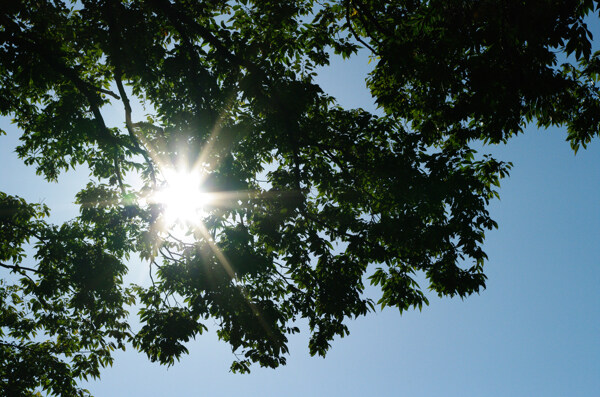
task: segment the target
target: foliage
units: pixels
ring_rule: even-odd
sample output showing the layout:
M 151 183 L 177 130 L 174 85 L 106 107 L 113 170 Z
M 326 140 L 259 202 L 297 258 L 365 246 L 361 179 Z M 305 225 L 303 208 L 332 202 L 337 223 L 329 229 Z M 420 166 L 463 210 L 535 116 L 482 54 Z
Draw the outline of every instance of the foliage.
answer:
M 485 288 L 483 234 L 496 226 L 486 208 L 511 165 L 473 151 L 473 141 L 502 142 L 522 131 L 525 122 L 566 126 L 575 151 L 599 133 L 599 53 L 593 53 L 585 16 L 598 9 L 598 1 L 537 0 L 524 2 L 468 1 L 395 1 L 343 0 L 320 3 L 310 0 L 106 1 L 11 1 L 0 10 L 0 114 L 12 116 L 22 133 L 18 155 L 51 182 L 63 171 L 87 165 L 93 179 L 77 196 L 80 216 L 60 226 L 46 222 L 50 209 L 4 193 L 0 194 L 0 266 L 6 270 L 0 288 L 0 390 L 6 395 L 32 395 L 37 389 L 55 395 L 84 395 L 76 379 L 99 376 L 100 367 L 112 364 L 111 352 L 129 342 L 153 361 L 170 365 L 188 350 L 184 344 L 204 331 L 207 318 L 217 320 L 219 337 L 237 354 L 231 370 L 247 373 L 252 363 L 274 368 L 286 362 L 288 336 L 299 331 L 297 320 L 307 321 L 310 332 L 309 353 L 325 356 L 334 337 L 348 335 L 347 320 L 373 311 L 376 303 L 363 293 L 365 280 L 382 290 L 377 304 L 405 310 L 429 303 L 416 279 L 424 279 L 438 296 L 466 296 Z M 367 83 L 384 116 L 357 109 L 343 109 L 315 83 L 316 68 L 329 66 L 331 54 L 353 57 L 361 46 L 370 52 L 374 66 Z M 195 222 L 168 225 L 164 204 L 151 199 L 167 184 L 166 173 L 183 162 L 200 168 L 206 189 L 217 198 Z M 131 254 L 142 256 L 153 277 L 150 285 L 125 286 L 123 280 Z M 122 107 L 125 117 L 114 127 L 102 115 L 110 104 Z M 139 330 L 126 312 L 136 301 L 139 312 Z M 142 179 L 141 189 L 128 185 L 137 177 Z M 172 228 L 189 231 L 181 237 Z

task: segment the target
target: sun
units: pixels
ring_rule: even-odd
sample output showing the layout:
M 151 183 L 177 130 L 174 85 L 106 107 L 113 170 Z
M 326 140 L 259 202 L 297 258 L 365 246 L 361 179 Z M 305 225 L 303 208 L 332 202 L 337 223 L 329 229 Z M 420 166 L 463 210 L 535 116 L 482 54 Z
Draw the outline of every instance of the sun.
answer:
M 211 194 L 202 190 L 202 185 L 203 179 L 201 173 L 193 170 L 179 169 L 168 169 L 162 171 L 165 181 L 162 188 L 154 194 L 154 201 L 163 205 L 164 211 L 163 215 L 165 223 L 169 226 L 177 224 L 198 224 L 206 214 L 205 210 L 207 205 L 211 202 Z

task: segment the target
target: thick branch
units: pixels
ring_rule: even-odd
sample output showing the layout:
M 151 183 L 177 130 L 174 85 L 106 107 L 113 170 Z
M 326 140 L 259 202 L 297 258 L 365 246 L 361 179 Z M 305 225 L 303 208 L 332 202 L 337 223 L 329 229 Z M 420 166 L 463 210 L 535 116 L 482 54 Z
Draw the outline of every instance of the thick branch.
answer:
M 121 76 L 120 68 L 116 66 L 115 73 L 115 79 L 118 89 L 123 101 L 125 112 L 126 124 L 126 128 L 137 150 L 144 158 L 150 170 L 150 174 L 153 184 L 156 185 L 156 181 L 155 170 L 151 159 L 148 154 L 146 149 L 141 147 L 143 146 L 140 142 L 135 133 L 134 126 L 131 115 L 132 111 L 129 100 L 127 96 L 122 83 Z
M 122 68 L 120 63 L 122 52 L 119 45 L 117 32 L 118 30 L 118 23 L 114 16 L 118 13 L 110 9 L 107 9 L 107 15 L 109 23 L 109 32 L 111 44 L 112 60 L 114 64 L 114 76 L 116 84 L 124 106 L 125 114 L 125 122 L 128 133 L 131 138 L 137 152 L 143 156 L 150 169 L 151 180 L 156 185 L 155 171 L 151 160 L 148 155 L 147 151 L 141 144 L 135 133 L 132 121 L 132 110 L 129 99 L 124 88 L 122 81 Z

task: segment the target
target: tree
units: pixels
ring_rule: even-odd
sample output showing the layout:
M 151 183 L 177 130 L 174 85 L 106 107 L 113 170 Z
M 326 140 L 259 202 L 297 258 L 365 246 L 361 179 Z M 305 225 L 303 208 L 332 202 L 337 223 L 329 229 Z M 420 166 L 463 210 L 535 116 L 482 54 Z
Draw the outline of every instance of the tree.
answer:
M 483 233 L 497 226 L 486 210 L 510 164 L 474 152 L 474 141 L 503 142 L 521 131 L 525 123 L 565 125 L 574 150 L 599 133 L 598 53 L 591 54 L 591 35 L 584 20 L 599 2 L 540 0 L 516 3 L 484 1 L 335 1 L 320 3 L 309 0 L 172 2 L 168 0 L 128 1 L 105 0 L 73 3 L 42 1 L 11 2 L 0 12 L 0 113 L 11 116 L 23 132 L 17 153 L 49 181 L 70 168 L 88 166 L 93 180 L 76 196 L 81 216 L 58 226 L 45 221 L 49 208 L 0 193 L 0 266 L 6 270 L 0 289 L 0 390 L 9 395 L 31 394 L 40 389 L 55 395 L 83 395 L 76 379 L 99 376 L 101 367 L 112 363 L 111 351 L 130 343 L 154 361 L 170 365 L 186 351 L 185 343 L 205 331 L 207 318 L 218 321 L 218 335 L 237 354 L 231 370 L 247 373 L 252 363 L 273 368 L 285 363 L 288 335 L 298 332 L 297 319 L 308 321 L 310 354 L 325 355 L 334 337 L 348 334 L 347 320 L 380 307 L 393 306 L 402 311 L 429 303 L 414 275 L 422 274 L 437 295 L 464 297 L 485 287 Z M 384 115 L 374 115 L 360 109 L 343 109 L 314 82 L 315 68 L 329 65 L 330 54 L 352 57 L 362 45 L 376 64 L 367 82 Z M 168 177 L 175 170 L 199 173 L 204 192 L 213 199 L 195 219 L 168 219 L 168 204 L 158 198 L 174 181 Z M 140 255 L 151 268 L 152 284 L 130 287 L 122 284 L 130 255 Z M 125 117 L 117 127 L 102 115 L 109 104 L 121 106 Z M 363 293 L 366 280 L 382 290 L 376 302 Z M 139 309 L 140 329 L 131 326 L 127 310 Z M 141 188 L 132 187 L 135 177 L 141 178 Z M 148 115 L 135 110 L 142 103 Z

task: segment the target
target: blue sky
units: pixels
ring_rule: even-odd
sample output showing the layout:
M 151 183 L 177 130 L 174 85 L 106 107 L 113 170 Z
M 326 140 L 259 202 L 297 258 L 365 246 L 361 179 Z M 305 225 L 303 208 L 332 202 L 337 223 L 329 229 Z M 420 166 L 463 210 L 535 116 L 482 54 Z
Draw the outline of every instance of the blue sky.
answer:
M 229 348 L 210 332 L 189 344 L 190 354 L 169 369 L 149 362 L 145 356 L 130 349 L 124 353 L 117 353 L 114 367 L 103 370 L 101 381 L 88 382 L 87 387 L 97 396 L 176 396 L 199 395 L 226 396 L 243 393 L 249 396 L 364 396 L 594 396 L 600 392 L 600 198 L 600 142 L 596 138 L 588 148 L 574 155 L 565 139 L 566 133 L 559 129 L 543 131 L 528 127 L 526 133 L 513 139 L 506 145 L 483 148 L 501 159 L 515 163 L 511 175 L 501 183 L 501 200 L 492 202 L 491 211 L 500 229 L 489 233 L 486 240 L 488 286 L 487 290 L 464 300 L 432 297 L 430 306 L 400 315 L 397 310 L 387 309 L 350 322 L 350 336 L 335 341 L 327 359 L 309 357 L 306 332 L 292 338 L 287 366 L 272 371 L 255 367 L 251 375 L 235 375 L 227 372 L 233 357 Z M 74 195 L 87 181 L 86 170 L 65 174 L 57 184 L 47 184 L 29 168 L 23 166 L 13 153 L 18 132 L 3 119 L 0 127 L 8 130 L 10 135 L 0 137 L 0 190 L 51 205 L 55 222 L 65 220 L 77 212 L 72 203 Z M 336 61 L 332 67 L 320 72 L 319 82 L 346 107 L 363 107 L 373 110 L 363 79 L 369 67 L 363 56 L 350 62 Z

